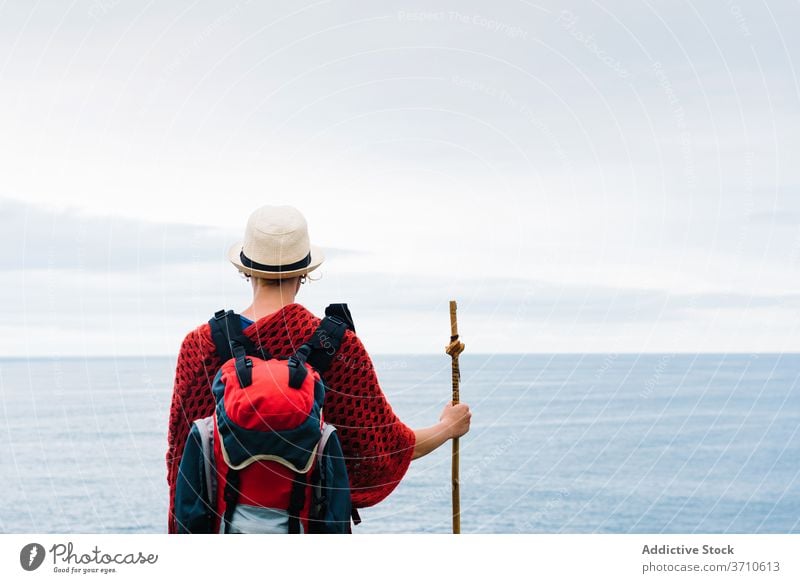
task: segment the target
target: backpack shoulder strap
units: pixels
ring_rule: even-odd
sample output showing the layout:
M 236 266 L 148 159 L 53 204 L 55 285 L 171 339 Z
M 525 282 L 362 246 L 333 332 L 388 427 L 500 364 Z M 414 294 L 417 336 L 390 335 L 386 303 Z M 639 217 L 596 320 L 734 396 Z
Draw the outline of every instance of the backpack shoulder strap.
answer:
M 325 315 L 330 317 L 331 316 L 336 317 L 343 321 L 351 331 L 356 332 L 353 319 L 347 304 L 345 303 L 335 303 L 327 306 L 325 311 Z
M 218 310 L 208 322 L 211 330 L 211 335 L 220 359 L 224 362 L 233 357 L 234 348 L 233 344 L 237 343 L 244 348 L 247 353 L 255 355 L 260 352 L 252 341 L 243 333 L 241 317 L 232 310 Z
M 225 362 L 232 358 L 236 358 L 236 370 L 241 386 L 248 386 L 251 381 L 251 370 L 252 362 L 246 358 L 247 355 L 258 356 L 268 361 L 271 357 L 262 347 L 258 347 L 243 333 L 241 317 L 231 310 L 218 310 L 209 321 L 212 338 L 221 361 Z
M 308 344 L 311 350 L 306 361 L 322 374 L 330 368 L 334 358 L 340 347 L 342 340 L 347 329 L 355 332 L 352 317 L 346 303 L 329 305 L 326 309 L 326 314 L 313 334 Z

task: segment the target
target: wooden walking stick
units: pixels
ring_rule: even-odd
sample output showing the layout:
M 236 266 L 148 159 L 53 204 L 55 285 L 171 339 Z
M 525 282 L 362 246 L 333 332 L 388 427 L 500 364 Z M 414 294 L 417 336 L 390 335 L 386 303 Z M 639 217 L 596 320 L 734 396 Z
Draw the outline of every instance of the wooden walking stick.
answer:
M 459 338 L 457 327 L 456 300 L 449 301 L 451 330 L 450 342 L 444 350 L 451 356 L 452 366 L 452 404 L 458 404 L 460 400 L 459 389 L 460 378 L 459 355 L 465 350 L 465 345 L 457 339 Z M 459 439 L 455 437 L 452 441 L 452 503 L 453 511 L 452 516 L 453 534 L 460 534 L 460 502 L 459 479 Z

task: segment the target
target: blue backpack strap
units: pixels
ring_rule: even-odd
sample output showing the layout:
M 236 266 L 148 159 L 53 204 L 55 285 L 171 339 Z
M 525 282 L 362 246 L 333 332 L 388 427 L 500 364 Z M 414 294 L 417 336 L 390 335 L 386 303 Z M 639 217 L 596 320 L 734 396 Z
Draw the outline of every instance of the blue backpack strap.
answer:
M 307 357 L 306 361 L 322 374 L 329 369 L 335 356 L 339 349 L 346 330 L 349 329 L 354 332 L 355 330 L 351 314 L 346 304 L 331 304 L 326 309 L 325 316 L 307 344 L 310 348 L 310 353 Z

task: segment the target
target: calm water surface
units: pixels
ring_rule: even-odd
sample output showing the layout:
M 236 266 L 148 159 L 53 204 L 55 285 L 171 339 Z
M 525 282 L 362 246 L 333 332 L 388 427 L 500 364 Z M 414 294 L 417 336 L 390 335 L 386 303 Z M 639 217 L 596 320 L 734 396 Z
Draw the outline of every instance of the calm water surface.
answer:
M 800 355 L 666 355 L 465 355 L 462 359 L 462 397 L 474 410 L 473 429 L 461 444 L 463 532 L 800 532 L 800 416 Z M 0 360 L 0 432 L 8 446 L 0 462 L 5 494 L 0 515 L 2 532 L 164 532 L 167 507 L 164 454 L 174 358 Z M 450 447 L 445 447 L 412 465 L 404 481 L 384 503 L 362 512 L 363 523 L 356 532 L 448 532 L 450 527 Z M 450 392 L 448 357 L 394 355 L 374 358 L 384 390 L 401 419 L 415 428 L 433 424 Z

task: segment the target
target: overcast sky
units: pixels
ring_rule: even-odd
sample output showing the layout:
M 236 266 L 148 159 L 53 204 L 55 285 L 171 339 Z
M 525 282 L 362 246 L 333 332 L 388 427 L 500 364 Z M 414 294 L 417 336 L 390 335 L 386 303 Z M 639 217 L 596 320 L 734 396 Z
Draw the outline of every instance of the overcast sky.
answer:
M 328 301 L 349 301 L 364 342 L 372 352 L 440 352 L 448 336 L 447 299 L 458 298 L 462 333 L 471 352 L 797 351 L 800 346 L 800 85 L 798 74 L 800 5 L 796 2 L 272 2 L 152 2 L 96 0 L 68 2 L 5 2 L 0 8 L 0 258 L 0 355 L 175 354 L 183 336 L 221 307 L 246 308 L 249 288 L 224 259 L 225 248 L 240 237 L 249 212 L 264 204 L 295 204 L 308 218 L 312 240 L 330 250 L 319 280 L 304 288 L 299 300 L 319 313 Z

